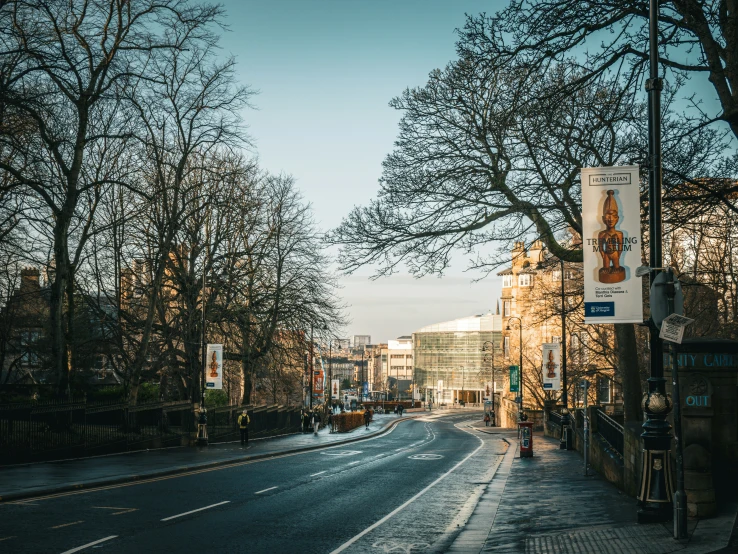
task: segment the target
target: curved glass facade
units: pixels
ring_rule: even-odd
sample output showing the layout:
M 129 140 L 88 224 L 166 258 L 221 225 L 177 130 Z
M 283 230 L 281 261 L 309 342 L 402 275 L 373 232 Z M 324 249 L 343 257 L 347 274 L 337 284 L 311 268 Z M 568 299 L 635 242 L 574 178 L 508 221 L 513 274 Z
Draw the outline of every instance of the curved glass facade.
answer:
M 449 404 L 457 400 L 468 402 L 482 402 L 484 398 L 489 396 L 488 390 L 492 388 L 493 362 L 494 357 L 496 391 L 503 391 L 503 355 L 501 347 L 502 336 L 501 329 L 501 315 L 486 314 L 464 318 L 428 326 L 421 329 L 413 334 L 414 379 L 417 388 L 426 392 L 429 400 Z M 494 353 L 492 349 L 493 343 L 495 347 Z

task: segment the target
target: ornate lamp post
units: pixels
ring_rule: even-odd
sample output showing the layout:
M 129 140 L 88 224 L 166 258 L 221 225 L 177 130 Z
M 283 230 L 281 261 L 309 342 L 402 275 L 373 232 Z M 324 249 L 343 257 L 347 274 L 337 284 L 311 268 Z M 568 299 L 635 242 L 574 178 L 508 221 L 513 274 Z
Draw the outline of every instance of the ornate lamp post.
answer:
M 496 346 L 494 342 L 490 341 L 484 341 L 482 348 L 482 352 L 487 352 L 491 350 L 492 389 L 491 393 L 492 407 L 490 415 L 492 426 L 496 425 L 495 413 L 496 411 L 495 403 L 496 399 L 496 391 L 495 356 Z M 484 362 L 488 361 L 489 354 L 484 354 Z
M 643 461 L 640 490 L 638 496 L 638 522 L 643 523 L 669 520 L 672 516 L 672 494 L 670 445 L 671 441 L 670 424 L 665 420 L 672 407 L 671 399 L 666 395 L 663 362 L 663 344 L 659 336 L 659 330 L 651 318 L 649 322 L 650 338 L 650 377 L 648 381 L 648 393 L 643 397 L 642 406 L 647 418 L 643 426 Z M 649 193 L 650 267 L 656 269 L 663 268 L 662 237 L 662 176 L 660 128 L 662 79 L 658 75 L 658 14 L 659 8 L 657 0 L 649 0 L 649 44 L 650 74 L 646 84 L 649 100 Z M 652 286 L 660 270 L 649 272 Z
M 522 320 L 520 317 L 514 316 L 508 318 L 508 324 L 505 330 L 510 331 L 517 327 L 519 330 L 519 368 L 518 372 L 519 382 L 519 420 L 524 422 L 523 401 L 523 358 L 522 347 L 523 337 L 522 330 L 523 332 Z M 514 328 L 511 325 L 512 320 L 518 320 Z

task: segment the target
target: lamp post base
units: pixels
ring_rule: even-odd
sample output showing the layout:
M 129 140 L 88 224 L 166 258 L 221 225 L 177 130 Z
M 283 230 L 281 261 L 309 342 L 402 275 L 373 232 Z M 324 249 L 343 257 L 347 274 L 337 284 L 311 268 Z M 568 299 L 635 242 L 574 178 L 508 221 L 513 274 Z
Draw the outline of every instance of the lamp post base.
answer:
M 665 379 L 652 377 L 648 380 L 649 392 L 643 397 L 642 408 L 648 418 L 643 425 L 643 459 L 640 490 L 638 496 L 638 508 L 637 519 L 639 523 L 663 522 L 671 520 L 673 516 L 673 486 L 670 450 L 671 438 L 671 427 L 666 418 L 672 407 L 671 398 L 664 394 Z

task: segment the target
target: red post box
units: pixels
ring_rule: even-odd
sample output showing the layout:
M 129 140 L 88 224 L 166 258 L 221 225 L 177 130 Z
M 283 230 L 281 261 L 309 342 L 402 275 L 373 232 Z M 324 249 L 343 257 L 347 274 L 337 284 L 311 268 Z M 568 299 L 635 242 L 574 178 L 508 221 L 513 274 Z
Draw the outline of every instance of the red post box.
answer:
M 521 421 L 519 424 L 520 450 L 520 457 L 533 457 L 533 437 L 532 432 L 533 422 L 525 421 Z

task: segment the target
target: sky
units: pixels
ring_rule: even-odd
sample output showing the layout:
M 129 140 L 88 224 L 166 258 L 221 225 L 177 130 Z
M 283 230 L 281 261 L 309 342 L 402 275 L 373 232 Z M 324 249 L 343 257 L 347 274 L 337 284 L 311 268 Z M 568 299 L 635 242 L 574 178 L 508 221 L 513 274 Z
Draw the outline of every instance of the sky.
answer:
M 269 172 L 293 175 L 302 194 L 312 205 L 315 218 L 322 230 L 333 229 L 357 205 L 364 205 L 377 195 L 382 160 L 391 152 L 401 114 L 387 105 L 406 88 L 424 85 L 431 70 L 443 67 L 455 57 L 455 29 L 462 27 L 467 13 L 493 12 L 507 2 L 486 0 L 224 0 L 230 30 L 221 37 L 224 53 L 236 56 L 238 80 L 259 92 L 252 100 L 253 108 L 243 113 L 261 167 Z M 442 279 L 434 276 L 417 279 L 405 273 L 372 281 L 369 268 L 340 279 L 341 288 L 337 291 L 350 321 L 341 335 L 370 334 L 374 343 L 410 334 L 425 325 L 494 310 L 502 283 L 496 276 L 475 282 L 481 275 L 464 271 L 467 259 L 460 254 Z

